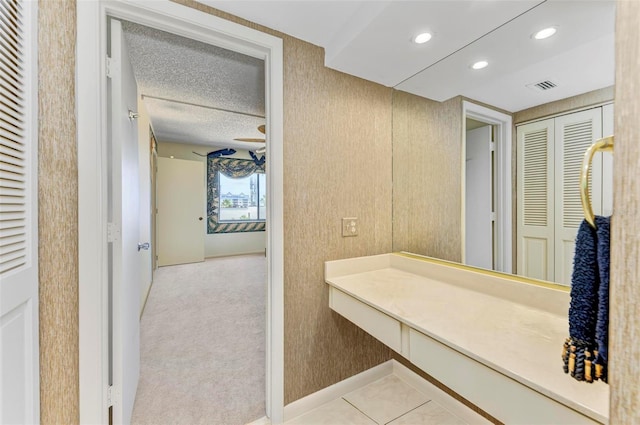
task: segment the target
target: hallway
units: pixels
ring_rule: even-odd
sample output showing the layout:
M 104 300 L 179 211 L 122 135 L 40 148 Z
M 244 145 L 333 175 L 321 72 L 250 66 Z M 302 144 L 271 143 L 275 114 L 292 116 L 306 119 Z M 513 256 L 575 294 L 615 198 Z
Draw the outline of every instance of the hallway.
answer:
M 155 272 L 153 285 L 141 320 L 141 375 L 134 408 L 132 423 L 140 425 L 189 424 L 217 424 L 242 425 L 265 415 L 265 340 L 266 258 L 261 254 L 208 259 L 201 263 L 162 267 Z

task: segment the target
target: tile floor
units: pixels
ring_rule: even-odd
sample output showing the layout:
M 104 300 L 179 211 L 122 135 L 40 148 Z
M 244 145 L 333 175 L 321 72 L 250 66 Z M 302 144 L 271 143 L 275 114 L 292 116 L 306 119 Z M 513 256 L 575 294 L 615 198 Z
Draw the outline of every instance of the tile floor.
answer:
M 323 405 L 307 413 L 288 421 L 284 425 L 416 425 L 465 425 L 466 423 L 434 401 L 430 397 L 415 389 L 397 376 L 392 374 Z

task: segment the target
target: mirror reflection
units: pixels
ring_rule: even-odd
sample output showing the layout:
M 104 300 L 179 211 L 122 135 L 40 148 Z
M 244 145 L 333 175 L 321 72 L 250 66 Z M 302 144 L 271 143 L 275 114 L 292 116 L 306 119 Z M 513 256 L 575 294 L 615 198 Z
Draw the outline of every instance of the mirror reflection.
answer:
M 393 248 L 484 268 L 570 285 L 575 237 L 583 215 L 580 199 L 579 178 L 583 155 L 590 144 L 613 133 L 614 23 L 614 3 L 610 1 L 547 1 L 397 86 L 393 96 Z M 594 212 L 599 215 L 612 215 L 612 154 L 598 153 L 592 164 L 589 185 Z M 538 41 L 534 34 L 545 27 L 557 30 L 552 36 Z M 489 64 L 479 71 L 467 65 L 481 57 Z M 420 97 L 401 90 L 419 84 L 423 87 Z

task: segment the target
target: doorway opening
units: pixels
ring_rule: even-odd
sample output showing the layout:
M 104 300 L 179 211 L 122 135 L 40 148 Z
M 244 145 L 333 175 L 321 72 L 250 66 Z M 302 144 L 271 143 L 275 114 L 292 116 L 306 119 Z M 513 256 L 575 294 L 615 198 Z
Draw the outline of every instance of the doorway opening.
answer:
M 248 143 L 242 136 L 263 134 L 257 129 L 265 124 L 264 60 L 252 57 L 135 23 L 122 20 L 122 31 L 137 83 L 138 100 L 139 152 L 146 152 L 145 134 L 150 132 L 157 143 L 156 202 L 150 206 L 157 220 L 155 244 L 158 268 L 153 274 L 153 286 L 143 281 L 142 297 L 148 299 L 140 320 L 140 376 L 132 418 L 133 423 L 198 422 L 203 418 L 210 423 L 248 423 L 265 416 L 266 242 L 266 182 L 265 155 L 257 152 L 265 148 L 265 139 L 252 138 Z M 141 169 L 141 199 L 148 190 L 147 175 Z M 157 407 L 167 403 L 174 407 L 168 412 Z M 140 164 L 147 164 L 147 158 L 141 158 Z
M 508 115 L 464 100 L 463 105 L 463 138 L 462 142 L 463 176 L 462 223 L 463 247 L 462 258 L 464 264 L 509 273 L 513 271 L 512 232 L 512 218 L 513 214 L 512 195 L 511 150 L 512 136 L 512 118 Z
M 109 386 L 109 316 L 110 312 L 108 278 L 111 271 L 107 252 L 108 240 L 117 230 L 117 224 L 110 223 L 107 209 L 108 177 L 110 170 L 108 161 L 107 74 L 118 70 L 106 67 L 107 47 L 107 35 L 104 29 L 109 17 L 126 20 L 232 50 L 264 60 L 266 72 L 265 87 L 266 155 L 266 163 L 270 170 L 267 186 L 270 194 L 266 206 L 269 219 L 266 225 L 267 266 L 266 411 L 274 424 L 282 421 L 283 399 L 283 294 L 282 197 L 282 40 L 169 1 L 155 2 L 78 2 L 77 91 L 78 122 L 79 158 L 79 166 L 80 301 L 80 421 L 91 423 L 104 423 L 108 421 L 110 412 L 123 408 L 122 396 L 128 389 Z

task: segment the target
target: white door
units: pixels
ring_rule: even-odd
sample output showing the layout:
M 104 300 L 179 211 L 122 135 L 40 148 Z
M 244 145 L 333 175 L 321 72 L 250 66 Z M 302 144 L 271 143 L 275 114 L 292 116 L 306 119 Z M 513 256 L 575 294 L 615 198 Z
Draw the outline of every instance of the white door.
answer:
M 0 93 L 0 117 L 2 121 L 0 143 L 0 424 L 28 424 L 39 423 L 39 368 L 38 285 L 37 148 L 38 144 L 37 131 L 36 93 L 37 83 L 37 58 L 34 37 L 29 36 L 35 32 L 37 2 L 26 2 L 15 0 L 3 1 L 0 10 L 0 48 L 4 58 L 14 58 L 0 61 L 0 73 L 3 81 Z M 12 42 L 14 38 L 21 41 Z
M 492 153 L 491 149 L 492 135 L 491 125 L 471 130 L 466 132 L 465 213 L 465 264 L 488 269 L 493 269 L 493 222 L 492 215 L 493 211 L 492 202 Z
M 554 281 L 568 285 L 571 281 L 575 244 L 578 229 L 584 217 L 580 194 L 580 176 L 584 154 L 590 145 L 601 137 L 602 133 L 600 108 L 592 109 L 555 118 L 555 262 Z M 589 186 L 595 214 L 601 214 L 602 198 L 602 157 L 600 153 L 592 162 L 590 182 Z
M 203 162 L 159 157 L 158 162 L 157 185 L 157 225 L 158 265 L 161 266 L 200 262 L 204 261 L 204 238 L 206 230 L 205 211 L 205 174 Z
M 139 331 L 140 293 L 140 258 L 138 249 L 139 237 L 139 187 L 137 125 L 136 119 L 130 118 L 129 111 L 135 112 L 137 108 L 137 87 L 119 21 L 112 19 L 110 24 L 111 56 L 110 62 L 111 126 L 110 203 L 110 252 L 112 267 L 110 284 L 112 301 L 111 318 L 112 348 L 111 352 L 113 396 L 113 424 L 126 424 L 130 422 L 138 381 L 140 365 Z
M 553 280 L 554 274 L 554 171 L 554 155 L 552 142 L 554 135 L 554 119 L 550 119 L 517 127 L 517 168 L 518 172 L 517 185 L 517 274 L 544 280 Z

